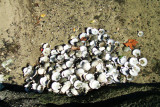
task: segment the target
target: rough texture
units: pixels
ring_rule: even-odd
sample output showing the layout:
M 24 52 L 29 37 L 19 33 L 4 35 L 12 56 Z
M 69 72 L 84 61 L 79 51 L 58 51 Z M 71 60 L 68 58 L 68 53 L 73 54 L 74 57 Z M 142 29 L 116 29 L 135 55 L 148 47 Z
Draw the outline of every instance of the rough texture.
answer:
M 15 96 L 20 96 L 18 99 L 4 95 L 6 99 L 1 100 L 2 103 L 9 102 L 14 105 L 14 102 L 29 102 L 35 104 L 45 104 L 49 103 L 60 104 L 73 102 L 77 102 L 81 103 L 103 101 L 112 98 L 116 98 L 121 96 L 129 95 L 133 96 L 137 93 L 142 93 L 139 91 L 150 91 L 154 88 L 148 84 L 156 84 L 155 87 L 160 81 L 160 59 L 159 55 L 160 37 L 159 24 L 160 20 L 160 7 L 159 9 L 160 1 L 158 0 L 128 0 L 130 1 L 122 0 L 55 0 L 14 0 L 16 1 L 8 0 L 0 0 L 0 59 L 0 63 L 1 63 L 11 58 L 14 62 L 7 66 L 12 70 L 9 70 L 0 66 L 0 74 L 6 75 L 6 79 L 5 83 L 12 85 L 18 85 L 23 90 L 21 86 L 24 82 L 21 69 L 28 63 L 32 65 L 36 64 L 40 55 L 39 47 L 40 47 L 42 43 L 48 42 L 53 47 L 58 44 L 67 43 L 69 39 L 85 31 L 85 28 L 91 26 L 91 27 L 100 28 L 107 30 L 107 32 L 113 39 L 117 40 L 121 43 L 125 43 L 129 39 L 135 39 L 139 42 L 136 48 L 140 48 L 143 54 L 141 55 L 148 59 L 148 63 L 147 67 L 141 69 L 141 73 L 134 80 L 132 85 L 126 84 L 125 86 L 120 84 L 114 87 L 110 86 L 104 87 L 99 90 L 95 90 L 84 97 L 80 97 L 81 100 L 75 100 L 78 98 L 68 98 L 65 96 L 57 95 L 49 93 L 41 94 L 36 94 L 32 93 L 27 94 L 24 92 L 18 92 L 18 90 L 14 91 L 7 87 L 10 91 L 4 90 L 0 92 L 1 94 L 5 93 L 15 94 Z M 144 31 L 144 36 L 140 37 L 137 36 L 137 31 Z M 45 17 L 41 17 L 40 18 L 41 14 L 45 14 Z M 40 96 L 45 96 L 40 99 L 39 95 Z M 152 102 L 152 97 L 145 97 L 150 98 Z M 42 100 L 42 103 L 37 102 Z M 143 92 L 148 94 L 149 92 Z M 146 99 L 142 99 L 142 103 L 143 101 Z M 138 94 L 141 96 L 142 94 Z M 29 97 L 25 96 L 28 95 Z

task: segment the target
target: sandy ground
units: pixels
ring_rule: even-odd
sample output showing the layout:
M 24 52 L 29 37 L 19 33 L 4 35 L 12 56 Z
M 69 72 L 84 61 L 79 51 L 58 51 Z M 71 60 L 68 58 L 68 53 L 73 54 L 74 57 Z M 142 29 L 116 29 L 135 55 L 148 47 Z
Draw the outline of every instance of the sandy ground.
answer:
M 7 79 L 5 83 L 17 84 L 20 85 L 24 84 L 24 80 L 22 72 L 22 67 L 25 67 L 28 62 L 31 65 L 35 65 L 37 62 L 40 55 L 40 48 L 41 44 L 47 42 L 53 47 L 59 44 L 63 44 L 67 43 L 69 39 L 80 34 L 80 33 L 85 32 L 85 27 L 94 27 L 98 29 L 101 28 L 105 29 L 110 36 L 121 43 L 125 43 L 129 39 L 135 39 L 139 42 L 136 48 L 140 48 L 142 53 L 142 57 L 146 57 L 148 60 L 148 65 L 140 69 L 142 69 L 138 76 L 134 80 L 133 82 L 138 83 L 147 83 L 160 82 L 160 53 L 159 49 L 160 45 L 160 32 L 159 28 L 160 24 L 160 4 L 159 0 L 119 0 L 54 0 L 0 0 L 0 63 L 12 58 L 13 62 L 7 67 L 11 70 L 7 70 L 0 65 L 0 73 L 5 75 Z M 144 31 L 144 37 L 137 37 L 137 31 Z M 45 13 L 45 18 L 40 16 Z

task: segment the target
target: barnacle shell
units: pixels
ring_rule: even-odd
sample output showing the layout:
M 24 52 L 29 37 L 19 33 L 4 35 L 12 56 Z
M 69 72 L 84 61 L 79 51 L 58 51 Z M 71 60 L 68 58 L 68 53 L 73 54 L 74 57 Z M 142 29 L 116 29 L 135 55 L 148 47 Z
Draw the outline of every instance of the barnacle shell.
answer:
M 58 82 L 53 82 L 51 86 L 53 91 L 53 92 L 58 93 L 59 93 L 61 87 L 62 87 L 60 83 Z
M 100 88 L 100 83 L 99 82 L 95 80 L 91 80 L 89 84 L 89 85 L 92 89 L 96 89 Z
M 62 93 L 64 93 L 70 88 L 71 84 L 71 82 L 70 81 L 66 81 L 62 87 L 61 90 Z
M 142 66 L 146 66 L 148 62 L 146 58 L 140 58 L 139 60 L 139 64 Z
M 138 49 L 134 49 L 132 53 L 135 57 L 137 57 L 141 55 L 141 51 Z

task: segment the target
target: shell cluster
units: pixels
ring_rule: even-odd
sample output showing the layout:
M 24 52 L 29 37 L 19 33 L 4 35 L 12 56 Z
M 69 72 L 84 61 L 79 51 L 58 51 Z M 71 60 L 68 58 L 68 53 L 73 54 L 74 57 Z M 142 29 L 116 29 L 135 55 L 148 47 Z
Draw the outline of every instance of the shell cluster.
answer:
M 77 37 L 70 40 L 68 44 L 59 45 L 54 47 L 54 49 L 51 49 L 49 43 L 44 43 L 41 48 L 42 54 L 39 59 L 39 63 L 33 67 L 31 65 L 27 65 L 27 67 L 24 67 L 23 70 L 24 77 L 26 78 L 24 87 L 27 92 L 32 91 L 36 92 L 41 93 L 45 90 L 56 93 L 63 94 L 67 94 L 69 97 L 74 96 L 81 95 L 85 94 L 91 90 L 98 89 L 102 86 L 114 83 L 125 83 L 128 79 L 128 81 L 132 80 L 132 77 L 137 76 L 140 71 L 140 66 L 147 66 L 147 58 L 140 58 L 142 52 L 138 49 L 133 49 L 132 53 L 135 57 L 128 58 L 125 56 L 118 56 L 118 48 L 120 47 L 120 43 L 110 38 L 110 36 L 106 33 L 104 29 L 97 29 L 90 27 L 86 28 L 86 33 L 82 33 Z

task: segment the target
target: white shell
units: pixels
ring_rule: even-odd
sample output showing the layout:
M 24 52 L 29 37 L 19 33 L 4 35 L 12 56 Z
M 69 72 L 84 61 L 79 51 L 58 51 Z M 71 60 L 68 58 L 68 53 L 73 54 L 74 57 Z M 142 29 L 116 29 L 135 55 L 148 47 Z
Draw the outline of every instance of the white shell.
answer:
M 99 47 L 100 52 L 101 51 L 104 51 L 105 49 L 105 47 Z
M 38 86 L 38 84 L 37 83 L 33 83 L 32 86 L 32 88 L 30 89 L 36 90 Z
M 85 33 L 81 33 L 79 36 L 80 39 L 87 36 L 87 34 Z
M 126 56 L 123 56 L 123 57 L 117 60 L 120 65 L 124 65 L 127 61 L 127 60 Z
M 97 49 L 98 48 L 93 48 L 92 51 L 95 55 L 100 55 L 102 52 Z
M 97 79 L 99 82 L 106 83 L 107 81 L 107 77 L 105 73 L 101 73 L 98 77 Z
M 130 75 L 134 76 L 138 76 L 138 72 L 131 70 L 129 71 Z
M 57 55 L 58 54 L 57 50 L 53 49 L 52 51 L 51 49 L 51 55 Z
M 113 39 L 108 39 L 107 44 L 113 45 L 115 42 Z
M 46 70 L 45 69 L 41 67 L 41 68 L 38 69 L 38 74 L 41 75 L 45 74 L 46 72 Z
M 92 27 L 88 27 L 86 30 L 87 35 L 89 35 L 91 32 Z
M 24 76 L 25 76 L 29 75 L 33 73 L 32 66 L 27 66 L 29 67 L 25 67 L 23 70 L 23 72 Z
M 70 68 L 73 64 L 73 61 L 70 61 L 70 60 L 66 62 L 66 67 Z
M 74 82 L 74 88 L 77 89 L 81 88 L 82 86 L 82 82 L 78 80 Z
M 50 55 L 50 62 L 54 62 L 56 58 L 56 55 L 52 55 L 51 57 Z
M 69 54 L 64 53 L 64 59 L 68 60 L 69 59 L 71 58 L 67 55 Z
M 99 81 L 93 80 L 91 80 L 89 84 L 89 85 L 92 89 L 96 89 L 100 88 L 100 84 Z
M 43 55 L 46 56 L 50 55 L 51 49 L 49 48 L 44 48 L 42 52 Z
M 71 47 L 71 45 L 67 44 L 64 46 L 64 50 L 66 51 L 70 49 Z
M 74 88 L 72 88 L 71 91 L 71 93 L 75 96 L 79 95 L 78 91 Z
M 62 93 L 64 93 L 70 88 L 71 84 L 71 82 L 70 81 L 66 81 L 62 87 L 61 90 Z
M 106 32 L 105 31 L 104 29 L 99 29 L 99 34 L 102 35 Z
M 99 33 L 99 31 L 97 29 L 93 28 L 92 30 L 91 28 L 91 33 L 94 35 L 98 35 Z
M 45 63 L 44 67 L 46 70 L 49 66 L 50 68 L 50 63 L 48 61 L 47 63 Z
M 96 66 L 97 72 L 103 72 L 104 67 L 103 64 L 104 63 L 100 63 Z
M 128 76 L 129 74 L 129 69 L 126 67 L 121 67 L 120 72 L 124 75 Z
M 79 40 L 77 38 L 73 38 L 70 42 L 71 45 L 75 45 L 75 42 L 76 44 Z
M 90 63 L 86 60 L 82 60 L 80 63 L 80 65 L 84 70 L 89 71 L 91 67 Z
M 109 35 L 105 34 L 103 36 L 103 40 L 106 41 L 109 39 Z
M 119 74 L 119 72 L 113 72 L 112 76 L 113 76 L 114 81 L 119 82 L 118 78 Z
M 138 59 L 133 57 L 131 59 L 130 57 L 129 64 L 133 66 L 134 66 L 138 64 Z
M 40 84 L 44 87 L 46 87 L 48 81 L 47 77 L 42 77 L 40 80 Z
M 42 85 L 38 85 L 37 90 L 38 93 L 42 93 L 44 90 L 44 89 Z
M 60 91 L 61 85 L 59 82 L 53 82 L 51 86 L 51 87 L 53 91 L 53 92 L 58 93 Z
M 82 55 L 83 59 L 84 58 L 88 55 L 88 52 L 87 51 L 83 51 L 81 55 Z
M 148 62 L 146 58 L 140 58 L 139 60 L 139 64 L 142 66 L 146 66 Z
M 144 31 L 139 31 L 138 34 L 139 37 L 142 37 L 144 33 L 142 32 Z
M 134 49 L 132 53 L 135 57 L 137 57 L 141 55 L 141 51 L 138 49 Z
M 108 52 L 105 56 L 105 60 L 111 60 L 112 57 L 111 56 Z
M 94 74 L 86 74 L 85 77 L 86 82 L 87 81 L 91 81 L 91 80 L 95 79 Z
M 45 43 L 42 45 L 43 49 L 48 48 L 51 46 L 47 43 Z
M 61 73 L 62 77 L 67 77 L 72 74 L 72 71 L 70 69 L 66 69 L 68 70 L 65 70 Z
M 85 69 L 80 69 L 82 68 L 78 69 L 76 72 L 76 75 L 80 77 L 85 73 L 84 70 Z
M 96 46 L 96 41 L 94 40 L 93 39 L 90 43 L 91 46 Z
M 59 72 L 53 72 L 52 77 L 51 77 L 53 81 L 59 81 L 61 77 Z
M 85 93 L 89 93 L 88 92 L 90 89 L 89 85 L 87 84 L 89 83 L 82 83 L 82 87 L 85 89 Z
M 70 74 L 69 79 L 72 85 L 77 79 L 77 76 L 75 75 L 71 75 Z
M 46 56 L 42 56 L 44 57 L 41 57 L 39 62 L 41 63 L 42 62 L 49 62 L 49 58 Z
M 80 51 L 87 51 L 87 47 L 85 46 L 80 46 Z
M 65 55 L 58 55 L 57 58 L 57 60 L 62 61 L 63 61 L 65 57 L 63 56 Z
M 98 35 L 98 39 L 99 41 L 103 41 L 103 35 Z

